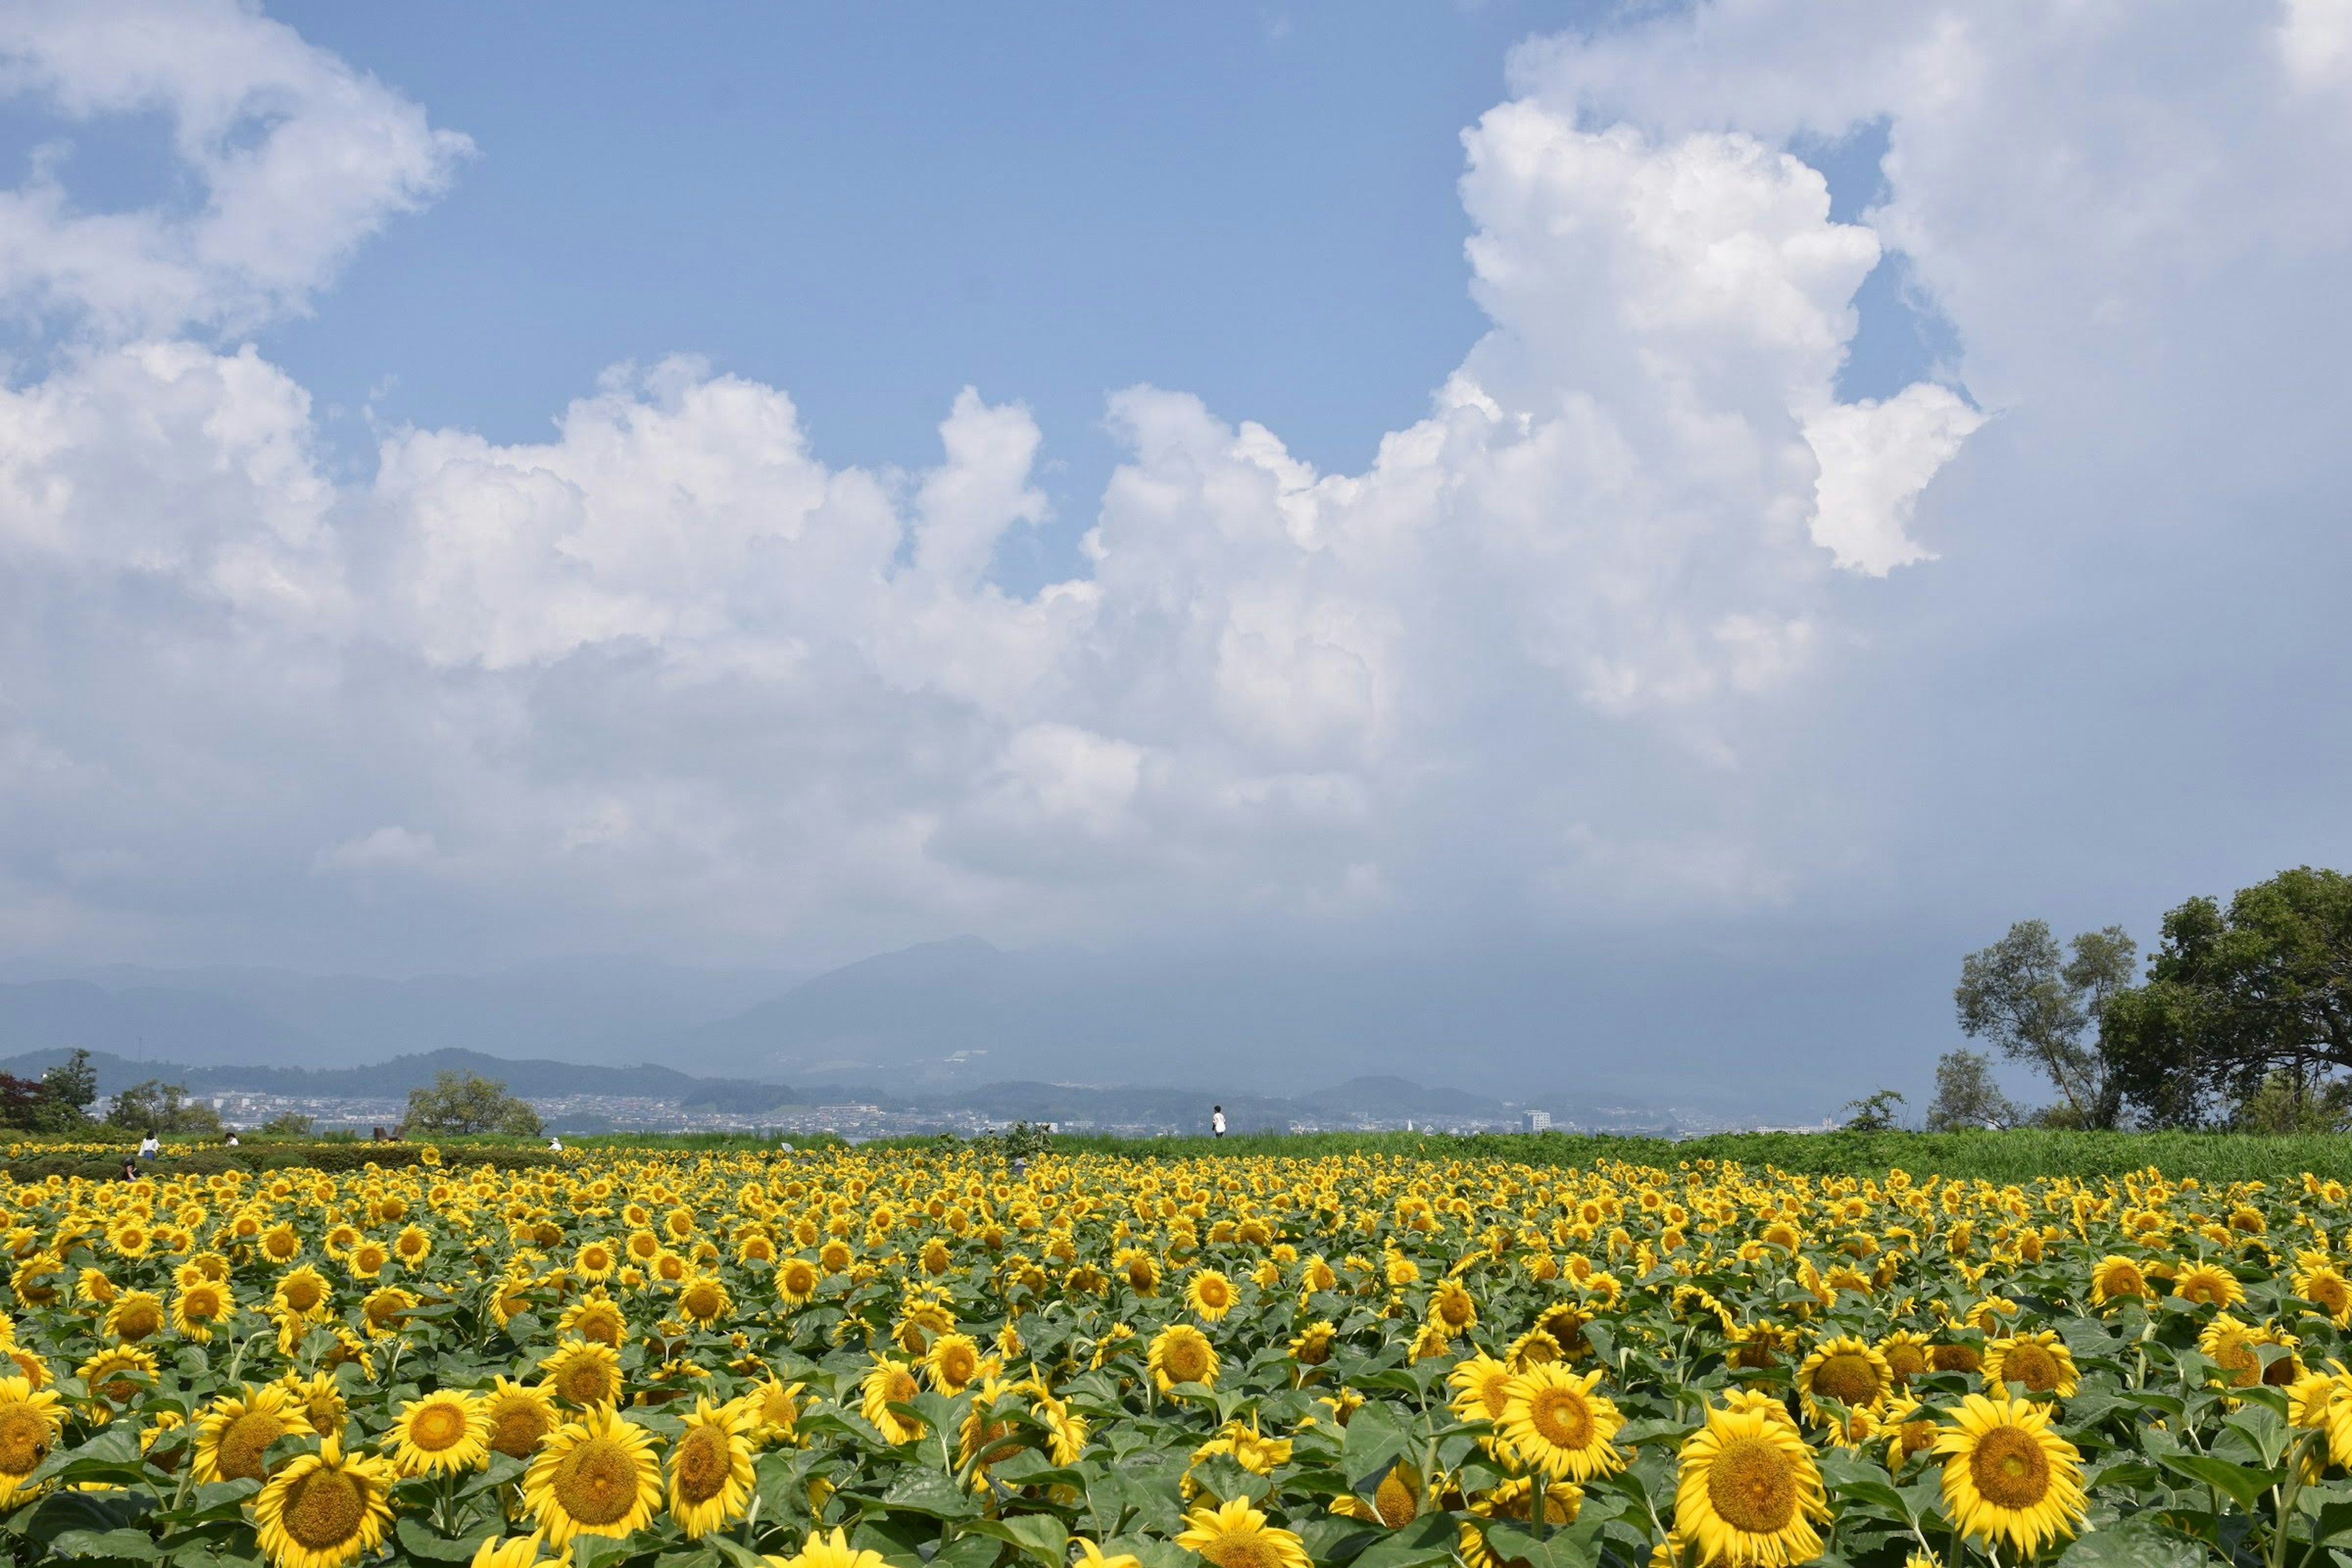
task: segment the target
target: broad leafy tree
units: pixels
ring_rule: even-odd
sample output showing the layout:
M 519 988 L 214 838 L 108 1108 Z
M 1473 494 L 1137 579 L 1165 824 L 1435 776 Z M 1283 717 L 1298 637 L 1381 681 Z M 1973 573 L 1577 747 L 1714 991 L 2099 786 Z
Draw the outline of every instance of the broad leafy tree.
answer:
M 493 1132 L 519 1136 L 539 1136 L 543 1130 L 540 1118 L 527 1102 L 508 1093 L 504 1082 L 470 1073 L 441 1071 L 433 1086 L 411 1089 L 404 1123 L 409 1133 L 437 1135 Z
M 2078 935 L 2063 948 L 2044 921 L 2017 921 L 1998 943 L 1966 956 L 1955 1000 L 1961 1029 L 1971 1037 L 1982 1038 L 2011 1059 L 2030 1063 L 2047 1077 L 2063 1100 L 2063 1120 L 2080 1127 L 2113 1127 L 2122 1110 L 2121 1087 L 2111 1081 L 2103 1052 L 2084 1036 L 2095 1024 L 2104 1035 L 2104 1018 L 2110 1003 L 2131 984 L 2139 957 L 2135 942 L 2119 926 Z
M 2145 1118 L 2167 1125 L 2190 1125 L 2219 1119 L 2262 1099 L 2264 1120 L 2302 1122 L 2307 1103 L 2326 1103 L 2336 1074 L 2352 1069 L 2352 876 L 2305 866 L 2234 894 L 2226 908 L 2209 897 L 2192 899 L 2168 913 L 2146 984 L 2118 994 L 2107 1008 L 2104 1051 L 2111 1076 Z M 2284 1111 L 2268 1105 L 2284 1094 L 2289 1103 Z
M 1940 1057 L 1937 1068 L 1937 1092 L 1925 1118 L 1928 1131 L 1948 1131 L 1973 1129 L 2000 1129 L 2013 1126 L 2023 1121 L 2027 1113 L 2002 1092 L 1993 1074 L 1991 1058 L 1985 1053 L 1958 1049 Z

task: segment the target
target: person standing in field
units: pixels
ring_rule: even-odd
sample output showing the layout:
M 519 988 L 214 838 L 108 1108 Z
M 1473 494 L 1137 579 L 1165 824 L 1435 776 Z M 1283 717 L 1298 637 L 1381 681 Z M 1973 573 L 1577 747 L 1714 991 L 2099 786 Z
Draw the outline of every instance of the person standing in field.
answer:
M 1226 1134 L 1227 1127 L 1225 1117 L 1221 1105 L 1213 1106 L 1212 1125 L 1213 1136 L 1221 1139 Z

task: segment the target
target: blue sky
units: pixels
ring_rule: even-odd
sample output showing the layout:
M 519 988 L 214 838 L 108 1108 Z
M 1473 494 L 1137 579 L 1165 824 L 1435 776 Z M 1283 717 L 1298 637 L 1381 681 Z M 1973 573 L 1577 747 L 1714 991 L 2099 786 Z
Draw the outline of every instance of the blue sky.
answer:
M 1014 584 L 1065 572 L 1118 452 L 1101 420 L 1108 394 L 1138 382 L 1186 389 L 1229 416 L 1265 423 L 1318 468 L 1362 468 L 1382 432 L 1410 423 L 1486 324 L 1465 289 L 1459 132 L 1502 95 L 1507 51 L 1528 35 L 1605 23 L 1611 5 L 1506 3 L 1396 7 L 1370 26 L 1360 6 L 1021 11 L 724 6 L 677 13 L 288 5 L 271 13 L 467 132 L 478 150 L 423 223 L 395 226 L 358 255 L 315 315 L 269 325 L 258 341 L 329 409 L 325 428 L 346 465 L 372 462 L 369 421 L 466 426 L 501 440 L 532 440 L 609 365 L 683 353 L 794 392 L 820 452 L 835 462 L 915 469 L 933 458 L 932 428 L 958 386 L 1030 404 L 1047 435 L 1043 477 L 1055 521 L 1009 540 L 999 570 Z M 1894 392 L 1933 362 L 1892 260 L 1871 276 L 1846 386 L 1860 396 Z M 128 206 L 172 186 L 152 124 L 78 135 L 73 177 Z M 1807 147 L 1848 221 L 1879 194 L 1879 127 Z
M 813 437 L 831 461 L 914 468 L 933 460 L 932 428 L 960 385 L 1030 404 L 1045 431 L 1056 569 L 1108 475 L 1116 449 L 1100 426 L 1106 395 L 1138 381 L 1189 389 L 1230 415 L 1268 423 L 1318 466 L 1362 467 L 1380 432 L 1410 422 L 1484 324 L 1465 290 L 1458 131 L 1501 94 L 1504 54 L 1520 36 L 1570 23 L 1592 6 L 1400 6 L 1370 26 L 1358 7 L 1023 10 L 725 6 L 668 14 L 441 8 L 438 16 L 315 4 L 279 12 L 309 37 L 371 69 L 472 136 L 481 150 L 425 223 L 386 237 L 343 276 L 333 310 L 277 330 L 272 350 L 321 396 L 397 421 L 461 424 L 504 439 L 531 439 L 610 363 L 682 353 L 796 392 Z
M 2021 915 L 2151 932 L 2164 907 L 2298 863 L 2351 860 L 2339 783 L 2351 754 L 2343 445 L 2352 39 L 2326 0 L 2043 14 L 2027 3 L 1117 10 L 368 7 L 27 4 L 0 27 L 0 944 L 25 957 L 415 970 L 604 952 L 802 968 L 967 931 L 1009 945 L 1576 951 L 1595 931 L 1692 955 L 1850 951 L 1855 972 L 1934 973 Z M 1901 1024 L 1853 1022 L 1839 1038 L 1948 1030 L 1933 984 Z

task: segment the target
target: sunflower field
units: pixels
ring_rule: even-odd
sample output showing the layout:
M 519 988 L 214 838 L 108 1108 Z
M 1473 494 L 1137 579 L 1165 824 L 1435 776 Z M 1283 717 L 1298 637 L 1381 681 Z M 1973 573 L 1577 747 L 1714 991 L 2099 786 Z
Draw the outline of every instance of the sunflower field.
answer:
M 0 1184 L 10 1258 L 0 1380 L 0 1536 L 16 1561 L 335 1568 L 352 1563 L 830 1568 L 1491 1568 L 1731 1564 L 2352 1564 L 2352 1376 L 2338 1359 L 2352 1318 L 2352 1205 L 2328 1180 L 2205 1185 L 2157 1173 L 2022 1183 L 1800 1175 L 1724 1163 L 1559 1169 L 1495 1159 L 1041 1157 L 1019 1169 L 964 1150 L 590 1153 L 540 1170 L 446 1165 L 429 1149 L 417 1165 Z

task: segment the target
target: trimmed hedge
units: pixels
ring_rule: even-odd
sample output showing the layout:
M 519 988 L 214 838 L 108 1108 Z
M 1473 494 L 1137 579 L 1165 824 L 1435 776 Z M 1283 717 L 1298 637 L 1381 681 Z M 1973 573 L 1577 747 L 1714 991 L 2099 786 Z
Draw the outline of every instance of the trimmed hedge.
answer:
M 163 1176 L 207 1175 L 239 1170 L 253 1173 L 303 1169 L 336 1173 L 360 1170 L 372 1163 L 385 1169 L 413 1168 L 423 1163 L 423 1145 L 413 1143 L 335 1142 L 331 1143 L 269 1143 L 236 1147 L 210 1146 L 167 1152 L 162 1158 L 141 1163 L 142 1173 Z M 5 1163 L 5 1178 L 16 1182 L 39 1181 L 53 1175 L 97 1180 L 119 1179 L 123 1155 L 37 1152 L 29 1147 Z M 442 1167 L 448 1170 L 483 1164 L 502 1170 L 538 1168 L 558 1163 L 562 1157 L 546 1150 L 457 1146 L 441 1148 Z

